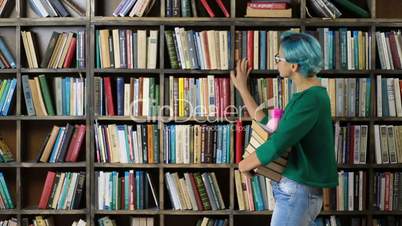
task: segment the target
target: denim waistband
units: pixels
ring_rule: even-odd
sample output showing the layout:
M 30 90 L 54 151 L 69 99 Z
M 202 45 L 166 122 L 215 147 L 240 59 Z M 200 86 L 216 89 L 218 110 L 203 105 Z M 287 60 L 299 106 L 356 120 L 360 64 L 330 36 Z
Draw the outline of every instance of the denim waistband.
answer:
M 271 182 L 276 183 L 279 185 L 279 184 L 283 184 L 287 186 L 293 186 L 297 189 L 299 190 L 300 189 L 304 190 L 306 192 L 317 195 L 322 195 L 323 191 L 322 188 L 318 187 L 315 187 L 303 184 L 300 183 L 286 177 L 282 177 L 279 183 L 274 181 Z

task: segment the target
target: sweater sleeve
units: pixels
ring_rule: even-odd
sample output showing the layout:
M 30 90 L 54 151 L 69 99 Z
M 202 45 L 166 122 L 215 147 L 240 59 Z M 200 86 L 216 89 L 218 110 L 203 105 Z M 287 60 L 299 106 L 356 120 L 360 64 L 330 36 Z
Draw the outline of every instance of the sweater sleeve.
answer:
M 294 103 L 283 118 L 281 120 L 277 129 L 267 141 L 257 148 L 256 153 L 257 157 L 262 164 L 265 165 L 276 159 L 283 154 L 283 152 L 294 145 L 302 139 L 313 127 L 317 120 L 319 111 L 318 108 L 318 102 L 314 94 L 308 93 L 303 93 Z

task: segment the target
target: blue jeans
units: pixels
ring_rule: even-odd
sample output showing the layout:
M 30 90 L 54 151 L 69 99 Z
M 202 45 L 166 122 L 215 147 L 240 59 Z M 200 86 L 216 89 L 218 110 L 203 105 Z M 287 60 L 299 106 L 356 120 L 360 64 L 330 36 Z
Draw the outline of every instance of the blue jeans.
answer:
M 279 183 L 274 181 L 271 182 L 275 201 L 275 206 L 271 220 L 271 226 L 315 226 L 314 222 L 321 210 L 323 202 L 322 199 L 322 189 L 301 184 L 285 177 L 283 177 Z

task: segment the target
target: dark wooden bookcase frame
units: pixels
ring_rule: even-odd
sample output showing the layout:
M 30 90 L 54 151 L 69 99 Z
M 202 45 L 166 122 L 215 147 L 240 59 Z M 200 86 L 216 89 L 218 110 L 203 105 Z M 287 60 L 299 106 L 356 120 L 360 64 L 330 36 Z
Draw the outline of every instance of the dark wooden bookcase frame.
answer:
M 233 33 L 238 29 L 264 29 L 275 28 L 282 29 L 297 27 L 304 31 L 310 28 L 321 27 L 338 27 L 361 28 L 372 33 L 372 70 L 356 71 L 330 70 L 319 73 L 324 77 L 364 77 L 371 78 L 371 115 L 365 118 L 353 117 L 334 117 L 343 124 L 369 124 L 368 165 L 339 165 L 339 170 L 366 171 L 368 175 L 366 201 L 366 209 L 362 211 L 323 211 L 321 215 L 334 215 L 344 217 L 361 217 L 367 219 L 367 225 L 371 226 L 373 218 L 391 215 L 402 215 L 402 211 L 377 211 L 373 209 L 374 198 L 373 187 L 375 172 L 388 171 L 402 171 L 402 164 L 386 165 L 374 163 L 374 124 L 383 124 L 402 125 L 402 118 L 392 118 L 376 117 L 375 80 L 377 74 L 401 78 L 402 70 L 378 70 L 375 36 L 376 29 L 389 30 L 402 28 L 402 17 L 400 13 L 402 6 L 398 0 L 357 0 L 358 4 L 365 7 L 370 11 L 371 18 L 340 18 L 333 20 L 324 20 L 320 18 L 307 18 L 305 11 L 306 0 L 294 0 L 294 18 L 243 18 L 242 0 L 226 0 L 230 6 L 230 18 L 215 17 L 181 18 L 165 17 L 165 0 L 157 1 L 149 16 L 140 18 L 112 17 L 112 8 L 122 0 L 73 0 L 86 8 L 86 15 L 78 18 L 75 12 L 70 18 L 38 18 L 29 8 L 26 0 L 15 0 L 15 7 L 9 18 L 0 18 L 0 35 L 4 36 L 16 60 L 17 69 L 0 70 L 0 78 L 17 78 L 18 84 L 11 116 L 0 117 L 0 136 L 4 137 L 16 158 L 16 162 L 0 164 L 0 170 L 5 174 L 16 208 L 9 210 L 0 210 L 0 220 L 15 216 L 20 222 L 23 217 L 33 218 L 37 215 L 54 216 L 57 225 L 71 225 L 73 220 L 84 219 L 90 225 L 97 225 L 97 219 L 107 215 L 118 220 L 119 225 L 128 225 L 129 216 L 153 216 L 157 226 L 195 225 L 196 220 L 204 216 L 216 218 L 228 218 L 230 226 L 249 224 L 255 225 L 268 224 L 272 211 L 255 212 L 245 211 L 238 211 L 234 181 L 234 170 L 238 167 L 234 162 L 234 146 L 232 141 L 231 148 L 231 164 L 162 164 L 162 148 L 160 148 L 161 164 L 124 164 L 96 163 L 93 127 L 96 120 L 101 124 L 112 123 L 135 123 L 146 118 L 138 117 L 133 120 L 129 117 L 94 116 L 93 80 L 94 76 L 139 76 L 144 75 L 155 76 L 159 82 L 161 103 L 164 99 L 164 79 L 170 75 L 201 76 L 212 74 L 229 77 L 229 70 L 174 70 L 169 68 L 165 50 L 164 31 L 177 26 L 197 29 L 226 28 Z M 57 116 L 47 117 L 27 116 L 21 82 L 21 75 L 26 74 L 36 76 L 43 73 L 49 76 L 61 75 L 66 76 L 76 76 L 80 73 L 87 78 L 86 116 Z M 151 27 L 159 30 L 158 60 L 157 69 L 99 69 L 95 67 L 95 29 L 125 27 L 150 29 Z M 140 169 L 152 172 L 151 175 L 160 183 L 156 185 L 160 210 L 154 209 L 127 211 L 100 211 L 95 208 L 95 170 L 113 170 L 122 171 L 128 169 Z M 86 68 L 82 69 L 71 68 L 65 69 L 27 69 L 20 31 L 34 29 L 49 32 L 65 28 L 78 28 L 86 30 Z M 222 192 L 229 193 L 223 195 L 227 209 L 218 211 L 172 211 L 164 179 L 164 172 L 216 171 Z M 64 125 L 68 123 L 85 123 L 87 126 L 84 158 L 78 163 L 35 163 L 31 161 L 41 143 L 53 124 Z M 66 171 L 86 171 L 85 197 L 80 210 L 41 210 L 36 208 L 47 170 Z M 167 122 L 173 123 L 177 120 L 164 116 L 148 118 L 162 126 Z M 253 71 L 252 75 L 259 75 L 271 77 L 278 76 L 276 71 Z M 230 69 L 234 68 L 234 34 L 231 38 Z M 37 44 L 43 51 L 47 44 L 45 40 Z M 231 103 L 234 103 L 234 87 L 231 83 Z M 250 124 L 251 118 L 243 118 L 245 122 Z M 195 119 L 209 119 L 198 117 L 188 123 L 195 123 Z M 41 128 L 45 125 L 48 130 Z

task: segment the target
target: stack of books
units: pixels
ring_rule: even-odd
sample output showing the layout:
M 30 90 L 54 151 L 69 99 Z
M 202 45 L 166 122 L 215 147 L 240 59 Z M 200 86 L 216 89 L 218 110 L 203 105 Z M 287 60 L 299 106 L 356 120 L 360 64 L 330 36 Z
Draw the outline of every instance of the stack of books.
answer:
M 113 16 L 119 17 L 118 16 L 124 17 L 128 15 L 131 17 L 137 16 L 140 17 L 145 16 L 150 10 L 154 4 L 156 0 L 122 0 L 113 13 Z
M 287 153 L 277 159 L 273 161 L 267 165 L 257 167 L 254 171 L 258 174 L 262 175 L 271 179 L 271 180 L 280 181 L 282 173 L 286 167 L 287 163 Z M 243 159 L 244 158 L 256 151 L 257 148 L 268 140 L 269 134 L 267 130 L 257 121 L 253 121 L 251 126 L 252 130 L 251 137 L 249 144 L 246 149 L 246 151 L 243 155 Z
M 291 18 L 292 16 L 292 10 L 290 7 L 291 0 L 252 0 L 247 3 L 246 15 L 244 16 L 249 17 L 280 17 Z

